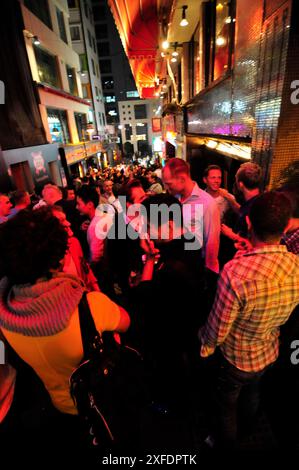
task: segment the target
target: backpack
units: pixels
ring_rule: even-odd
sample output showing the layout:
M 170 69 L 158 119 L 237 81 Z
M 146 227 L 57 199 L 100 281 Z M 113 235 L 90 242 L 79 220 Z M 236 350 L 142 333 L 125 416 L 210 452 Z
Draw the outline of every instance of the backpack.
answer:
M 79 314 L 81 334 L 84 353 L 84 357 L 80 365 L 72 374 L 70 378 L 70 392 L 85 427 L 85 434 L 91 446 L 100 452 L 118 447 L 125 447 L 138 448 L 142 427 L 142 417 L 150 402 L 148 397 L 142 357 L 138 351 L 115 341 L 112 332 L 98 333 L 87 301 L 86 294 L 84 294 L 79 305 Z

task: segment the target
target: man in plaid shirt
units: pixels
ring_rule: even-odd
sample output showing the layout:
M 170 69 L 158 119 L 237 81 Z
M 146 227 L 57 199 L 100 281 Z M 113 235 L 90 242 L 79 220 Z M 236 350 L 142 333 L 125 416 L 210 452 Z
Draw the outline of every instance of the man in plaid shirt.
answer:
M 206 324 L 200 332 L 201 346 L 201 356 L 206 357 L 212 354 L 218 345 L 221 352 L 221 365 L 216 388 L 216 400 L 218 407 L 219 440 L 222 445 L 233 447 L 237 440 L 237 409 L 241 409 L 248 429 L 252 424 L 259 405 L 259 382 L 266 369 L 277 360 L 279 349 L 279 327 L 286 322 L 299 301 L 299 258 L 288 252 L 286 247 L 278 244 L 290 218 L 291 208 L 288 198 L 283 193 L 267 192 L 257 198 L 253 204 L 247 221 L 253 249 L 238 255 L 225 265 L 219 279 L 216 298 Z

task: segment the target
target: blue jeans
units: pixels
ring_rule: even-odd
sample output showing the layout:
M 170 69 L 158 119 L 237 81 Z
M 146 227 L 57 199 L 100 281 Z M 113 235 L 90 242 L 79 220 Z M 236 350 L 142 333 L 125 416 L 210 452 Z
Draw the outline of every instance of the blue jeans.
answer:
M 268 367 L 258 372 L 247 372 L 240 370 L 231 364 L 221 355 L 219 369 L 216 381 L 215 398 L 216 410 L 216 437 L 218 438 L 220 446 L 227 448 L 233 448 L 235 447 L 240 429 L 246 433 L 250 433 L 254 424 L 260 401 L 259 385 L 262 377 Z

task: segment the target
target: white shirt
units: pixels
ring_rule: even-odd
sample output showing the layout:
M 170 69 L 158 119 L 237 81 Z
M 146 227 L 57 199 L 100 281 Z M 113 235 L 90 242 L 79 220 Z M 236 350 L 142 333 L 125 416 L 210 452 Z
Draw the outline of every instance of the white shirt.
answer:
M 183 218 L 185 227 L 194 234 L 203 250 L 204 255 L 210 259 L 213 258 L 213 266 L 206 264 L 209 268 L 216 272 L 217 272 L 220 231 L 220 215 L 218 207 L 212 196 L 207 193 L 198 187 L 198 186 L 194 181 L 194 186 L 192 192 L 189 197 L 182 202 L 183 208 Z M 187 249 L 192 249 L 191 247 Z
M 87 239 L 89 247 L 89 263 L 95 263 L 97 262 L 104 256 L 105 240 L 113 222 L 113 218 L 108 214 L 101 212 L 97 210 L 96 214 L 93 219 L 92 219 L 87 231 Z

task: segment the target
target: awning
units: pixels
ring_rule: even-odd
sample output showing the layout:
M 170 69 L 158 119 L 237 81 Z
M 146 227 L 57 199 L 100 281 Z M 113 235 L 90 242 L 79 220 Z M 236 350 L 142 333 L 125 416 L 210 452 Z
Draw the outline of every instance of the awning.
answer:
M 113 15 L 124 48 L 129 60 L 134 78 L 141 98 L 153 98 L 155 91 L 155 73 L 156 59 L 159 31 L 157 8 L 157 0 L 107 0 Z

